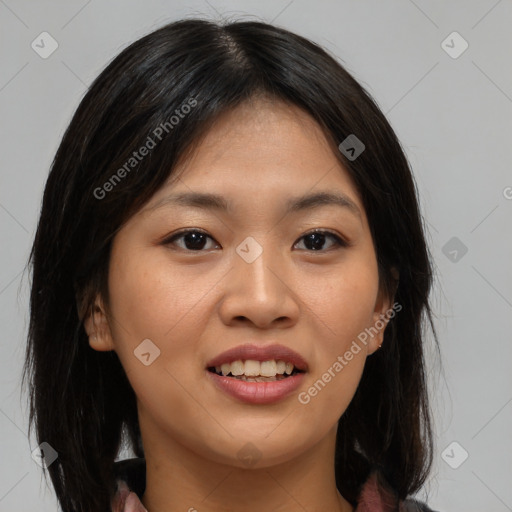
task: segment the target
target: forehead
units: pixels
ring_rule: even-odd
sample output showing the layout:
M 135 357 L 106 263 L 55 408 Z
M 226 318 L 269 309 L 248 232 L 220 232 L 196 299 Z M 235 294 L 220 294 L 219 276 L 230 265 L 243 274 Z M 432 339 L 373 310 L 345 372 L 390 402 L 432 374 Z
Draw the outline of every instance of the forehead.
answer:
M 275 199 L 281 201 L 283 197 L 298 197 L 317 190 L 330 190 L 342 192 L 362 210 L 363 206 L 353 180 L 337 155 L 337 148 L 311 116 L 295 106 L 265 98 L 260 98 L 247 101 L 239 106 L 220 115 L 183 162 L 178 165 L 163 188 L 157 192 L 147 206 L 152 208 L 171 192 L 209 192 L 227 197 L 230 202 L 250 198 L 268 203 Z
M 235 167 L 240 170 L 251 171 L 244 174 L 245 179 L 252 177 L 260 180 L 267 175 L 284 176 L 295 171 L 296 176 L 302 171 L 306 171 L 314 166 L 319 171 L 326 170 L 338 161 L 332 147 L 319 125 L 308 114 L 297 107 L 275 100 L 263 98 L 250 100 L 231 110 L 220 115 L 195 148 L 191 156 L 183 166 L 181 170 L 188 173 L 188 178 L 198 168 L 214 167 L 218 170 Z

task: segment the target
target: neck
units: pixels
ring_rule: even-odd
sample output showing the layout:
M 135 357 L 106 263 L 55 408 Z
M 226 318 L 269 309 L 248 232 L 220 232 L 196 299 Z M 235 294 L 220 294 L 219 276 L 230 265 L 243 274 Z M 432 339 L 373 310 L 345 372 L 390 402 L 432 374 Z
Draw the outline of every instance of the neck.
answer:
M 180 511 L 217 512 L 234 509 L 242 509 L 246 512 L 260 512 L 264 510 L 277 510 L 281 512 L 318 511 L 353 512 L 354 508 L 338 493 L 335 482 L 333 459 L 336 429 L 334 429 L 314 447 L 292 459 L 280 464 L 257 468 L 241 468 L 216 462 L 200 456 L 182 445 L 153 435 L 143 438 L 146 461 L 146 487 L 142 502 L 149 512 L 176 512 Z

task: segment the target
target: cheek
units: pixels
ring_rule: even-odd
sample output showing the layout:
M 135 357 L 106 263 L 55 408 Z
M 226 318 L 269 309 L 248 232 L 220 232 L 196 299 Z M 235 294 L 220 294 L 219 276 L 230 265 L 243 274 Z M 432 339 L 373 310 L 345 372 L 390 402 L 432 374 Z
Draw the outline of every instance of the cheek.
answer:
M 151 334 L 156 337 L 162 337 L 182 318 L 190 313 L 194 314 L 193 310 L 209 288 L 213 287 L 213 282 L 209 283 L 207 278 L 190 281 L 190 276 L 179 267 L 171 265 L 165 255 L 165 251 L 142 251 L 133 251 L 129 257 L 117 258 L 116 264 L 111 266 L 109 277 L 109 287 L 113 312 L 118 322 L 122 322 L 128 330 L 147 336 Z
M 111 267 L 109 277 L 110 300 L 113 318 L 111 328 L 116 352 L 137 397 L 139 406 L 165 418 L 165 423 L 172 423 L 167 416 L 166 404 L 173 403 L 173 415 L 188 417 L 194 405 L 183 390 L 187 388 L 189 380 L 194 381 L 199 375 L 199 368 L 191 365 L 196 356 L 197 343 L 208 317 L 206 302 L 201 300 L 216 281 L 207 279 L 192 283 L 187 275 L 170 266 L 164 255 L 149 250 L 142 256 L 132 251 L 129 257 L 117 258 Z M 148 355 L 145 365 L 143 353 Z
M 306 408 L 307 416 L 304 421 L 332 424 L 336 422 L 349 405 L 360 381 L 367 355 L 367 346 L 357 338 L 368 327 L 372 325 L 376 299 L 378 291 L 378 273 L 376 261 L 371 252 L 355 254 L 346 260 L 334 271 L 318 280 L 316 288 L 312 283 L 308 283 L 308 303 L 317 327 L 322 330 L 316 340 L 314 351 L 314 365 L 310 368 L 311 373 L 297 400 Z
M 213 279 L 205 279 L 190 281 L 189 276 L 178 268 L 170 266 L 163 251 L 140 251 L 132 250 L 129 257 L 121 257 L 113 252 L 115 264 L 111 266 L 109 276 L 110 301 L 113 319 L 111 323 L 113 339 L 118 354 L 127 370 L 140 363 L 134 357 L 134 352 L 143 340 L 149 339 L 161 352 L 160 363 L 170 356 L 176 361 L 193 351 L 195 346 L 192 340 L 198 339 L 202 326 L 207 320 L 206 301 L 202 300 L 215 283 Z M 169 353 L 172 346 L 172 354 Z
M 324 335 L 318 338 L 315 351 L 314 364 L 310 369 L 311 373 L 306 383 L 300 390 L 298 401 L 304 408 L 304 421 L 311 424 L 321 431 L 339 420 L 349 405 L 359 384 L 365 365 L 367 354 L 367 346 L 359 341 L 358 336 L 372 323 L 376 292 L 376 288 L 370 272 L 367 279 L 359 278 L 344 279 L 334 283 L 324 293 L 317 296 L 315 312 L 322 321 Z
M 372 324 L 378 290 L 378 274 L 376 264 L 372 258 L 355 259 L 331 274 L 329 279 L 323 279 L 323 286 L 311 287 L 310 306 L 314 312 L 322 321 L 326 335 L 323 339 L 323 352 L 332 359 L 333 354 L 343 354 L 360 333 Z M 328 362 L 324 360 L 324 365 Z

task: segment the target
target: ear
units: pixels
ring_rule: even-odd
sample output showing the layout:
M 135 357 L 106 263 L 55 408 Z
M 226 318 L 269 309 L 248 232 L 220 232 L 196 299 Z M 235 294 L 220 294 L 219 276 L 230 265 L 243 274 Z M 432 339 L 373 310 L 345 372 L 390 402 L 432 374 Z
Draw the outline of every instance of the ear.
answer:
M 389 315 L 393 311 L 393 302 L 399 280 L 399 274 L 397 269 L 393 266 L 391 273 L 395 281 L 391 293 L 387 291 L 382 287 L 379 291 L 373 315 L 373 324 L 371 329 L 370 329 L 373 335 L 369 338 L 368 347 L 369 345 L 368 355 L 373 353 L 380 348 L 383 342 L 384 334 L 386 328 L 389 321 L 395 314 Z
M 101 351 L 107 351 L 114 350 L 114 345 L 110 328 L 105 309 L 104 304 L 100 296 L 97 296 L 92 307 L 89 310 L 84 320 L 84 327 L 89 339 L 89 344 L 94 350 Z

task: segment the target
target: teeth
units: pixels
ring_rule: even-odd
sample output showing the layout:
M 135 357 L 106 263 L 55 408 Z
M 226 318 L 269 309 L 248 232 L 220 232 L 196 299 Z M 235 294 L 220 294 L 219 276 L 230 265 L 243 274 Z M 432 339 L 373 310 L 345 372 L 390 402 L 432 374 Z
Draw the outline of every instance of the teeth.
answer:
M 279 380 L 274 376 L 272 377 L 246 377 L 244 374 L 240 379 L 249 382 L 267 382 Z
M 294 369 L 293 363 L 282 361 L 270 360 L 261 362 L 253 360 L 246 360 L 245 362 L 241 360 L 238 360 L 231 363 L 226 363 L 215 367 L 216 373 L 225 376 L 230 374 L 233 376 L 240 377 L 244 380 L 255 381 L 260 381 L 257 379 L 253 379 L 253 377 L 266 377 L 265 381 L 271 380 L 275 380 L 276 375 L 282 376 L 283 374 L 290 375 Z M 250 379 L 245 378 L 250 377 Z
M 273 361 L 269 361 L 261 362 L 261 366 L 260 375 L 266 377 L 275 377 L 277 373 L 277 365 L 276 361 L 272 360 Z
M 261 369 L 261 365 L 259 361 L 249 360 L 248 359 L 245 363 L 245 369 L 244 374 L 247 376 L 259 376 L 260 374 Z
M 243 361 L 239 360 L 238 360 L 231 363 L 231 374 L 234 376 L 240 376 L 244 374 L 245 369 Z

